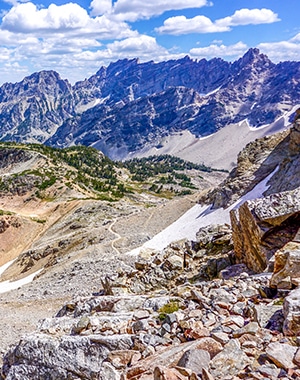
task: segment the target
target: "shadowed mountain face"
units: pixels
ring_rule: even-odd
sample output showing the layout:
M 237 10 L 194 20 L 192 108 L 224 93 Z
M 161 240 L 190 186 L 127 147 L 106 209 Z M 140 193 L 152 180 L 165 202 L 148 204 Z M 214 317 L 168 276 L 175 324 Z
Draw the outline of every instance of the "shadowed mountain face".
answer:
M 6 141 L 41 142 L 53 146 L 64 147 L 75 144 L 94 145 L 111 157 L 124 158 L 130 153 L 138 152 L 146 146 L 156 146 L 163 137 L 186 129 L 196 136 L 206 136 L 232 123 L 238 123 L 247 119 L 249 124 L 255 128 L 273 122 L 281 116 L 291 111 L 299 102 L 300 63 L 294 62 L 273 63 L 256 49 L 250 49 L 243 57 L 233 63 L 226 62 L 220 59 L 193 61 L 188 57 L 178 60 L 157 63 L 151 62 L 141 63 L 137 60 L 122 60 L 101 68 L 95 75 L 72 86 L 67 80 L 63 80 L 54 71 L 44 71 L 33 74 L 17 84 L 4 84 L 0 89 L 0 139 Z

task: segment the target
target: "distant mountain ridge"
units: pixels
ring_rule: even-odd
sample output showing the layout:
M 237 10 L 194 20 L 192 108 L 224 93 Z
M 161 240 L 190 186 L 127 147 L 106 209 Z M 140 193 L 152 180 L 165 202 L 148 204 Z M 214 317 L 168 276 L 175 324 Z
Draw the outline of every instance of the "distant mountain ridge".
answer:
M 250 126 L 257 127 L 269 124 L 289 112 L 300 103 L 300 62 L 283 62 L 275 65 L 257 49 L 250 49 L 243 57 L 231 64 L 219 58 L 196 61 L 186 57 L 182 59 L 157 63 L 151 62 L 141 63 L 136 59 L 118 61 L 100 69 L 96 74 L 72 86 L 67 80 L 62 80 L 55 71 L 43 71 L 35 73 L 16 84 L 7 83 L 0 87 L 0 140 L 5 141 L 36 142 L 58 147 L 64 147 L 78 144 L 95 146 L 112 158 L 123 158 L 148 146 L 159 145 L 160 139 L 175 132 L 187 130 L 197 137 L 206 136 L 219 130 L 227 125 L 247 120 Z

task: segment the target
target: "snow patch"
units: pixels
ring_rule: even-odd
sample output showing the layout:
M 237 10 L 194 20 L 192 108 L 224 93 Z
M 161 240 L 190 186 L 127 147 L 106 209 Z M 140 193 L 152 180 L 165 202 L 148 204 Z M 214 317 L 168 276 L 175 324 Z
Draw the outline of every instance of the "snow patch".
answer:
M 270 127 L 270 125 L 274 125 L 279 122 L 282 121 L 283 121 L 283 126 L 286 127 L 290 125 L 291 123 L 289 120 L 290 116 L 300 107 L 300 105 L 298 104 L 288 111 L 285 112 L 277 118 L 274 122 L 270 124 L 266 124 L 259 127 L 257 127 L 251 126 L 248 120 L 248 119 L 243 120 L 246 121 L 248 124 L 250 132 L 251 131 L 255 131 L 267 128 L 268 127 Z
M 15 260 L 15 259 L 8 262 L 0 267 L 0 278 L 1 276 L 6 270 Z
M 215 133 L 212 134 L 198 138 L 198 141 L 202 141 L 207 139 L 213 136 Z
M 0 282 L 0 293 L 4 293 L 9 291 L 12 290 L 16 289 L 33 281 L 34 277 L 40 273 L 43 269 L 43 268 L 33 273 L 32 274 L 21 279 L 16 281 L 6 281 Z M 11 262 L 4 265 L 10 264 L 13 263 Z M 0 270 L 4 267 L 2 266 Z
M 205 206 L 198 204 L 194 206 L 183 215 L 179 219 L 148 241 L 141 247 L 129 252 L 132 255 L 137 255 L 140 251 L 141 248 L 148 248 L 161 250 L 168 246 L 172 242 L 180 240 L 185 238 L 189 240 L 196 240 L 196 234 L 202 226 L 203 227 L 213 224 L 230 224 L 230 211 L 237 208 L 246 201 L 262 197 L 264 192 L 268 189 L 268 182 L 278 169 L 278 166 L 274 171 L 258 184 L 249 192 L 242 197 L 229 207 L 225 209 L 221 208 L 217 209 L 212 209 L 212 205 L 205 205 Z
M 204 94 L 200 94 L 201 96 L 206 97 L 211 95 L 217 92 L 221 89 L 222 86 L 219 87 L 209 92 Z
M 283 116 L 284 121 L 284 125 L 286 126 L 290 125 L 290 123 L 289 119 L 291 115 L 295 112 L 296 112 L 296 110 L 300 108 L 300 105 L 298 104 L 294 106 L 290 111 L 286 112 Z
M 108 96 L 103 98 L 99 98 L 85 104 L 81 104 L 76 107 L 76 112 L 80 114 L 100 104 L 104 104 L 108 99 L 109 101 L 110 95 Z

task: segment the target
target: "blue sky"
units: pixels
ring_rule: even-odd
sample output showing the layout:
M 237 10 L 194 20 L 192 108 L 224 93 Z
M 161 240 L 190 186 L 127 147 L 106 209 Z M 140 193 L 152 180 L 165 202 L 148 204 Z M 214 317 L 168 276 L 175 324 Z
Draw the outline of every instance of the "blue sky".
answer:
M 300 0 L 112 0 L 53 0 L 28 1 L 24 0 L 1 0 L 0 5 L 0 83 L 20 81 L 23 77 L 36 71 L 52 69 L 58 71 L 62 78 L 67 78 L 73 83 L 88 77 L 96 72 L 100 67 L 118 59 L 138 57 L 142 62 L 150 60 L 159 61 L 180 58 L 187 55 L 194 59 L 220 57 L 226 60 L 233 61 L 239 58 L 251 47 L 257 47 L 274 62 L 286 60 L 300 60 Z

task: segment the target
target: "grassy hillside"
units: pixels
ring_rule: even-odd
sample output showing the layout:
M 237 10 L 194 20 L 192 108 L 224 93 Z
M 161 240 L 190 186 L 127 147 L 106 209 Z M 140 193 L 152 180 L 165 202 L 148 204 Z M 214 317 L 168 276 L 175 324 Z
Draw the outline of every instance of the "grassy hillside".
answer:
M 114 162 L 93 147 L 77 146 L 61 149 L 52 148 L 44 145 L 9 143 L 0 143 L 0 152 L 2 159 L 2 169 L 6 167 L 6 173 L 0 178 L 0 191 L 21 195 L 33 189 L 37 197 L 47 200 L 56 195 L 49 190 L 56 188 L 56 193 L 64 187 L 77 190 L 93 198 L 114 201 L 123 197 L 126 193 L 139 192 L 149 192 L 156 195 L 170 198 L 176 195 L 188 194 L 197 190 L 197 182 L 192 179 L 201 179 L 201 173 L 213 170 L 202 165 L 197 165 L 169 155 L 159 156 L 153 156 L 148 158 L 136 159 L 124 162 Z M 27 167 L 10 173 L 8 168 L 20 161 L 29 163 Z

